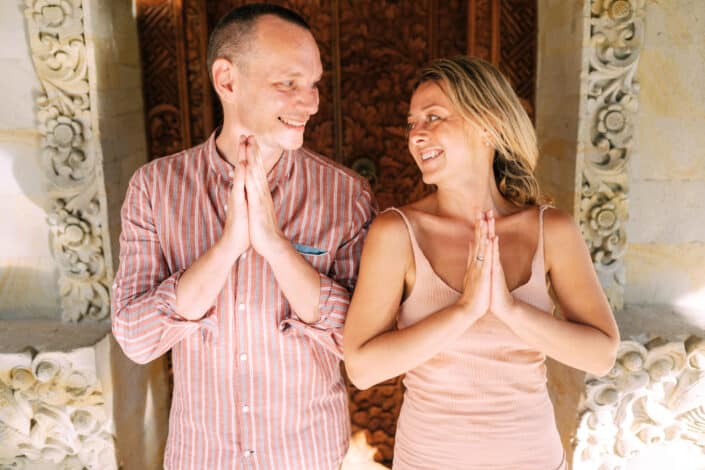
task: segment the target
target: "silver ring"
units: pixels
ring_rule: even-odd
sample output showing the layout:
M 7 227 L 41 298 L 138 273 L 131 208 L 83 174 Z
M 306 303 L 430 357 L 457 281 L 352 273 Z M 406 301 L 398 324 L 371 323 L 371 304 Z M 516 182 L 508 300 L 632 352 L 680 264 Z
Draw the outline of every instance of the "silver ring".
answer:
M 485 261 L 484 260 L 484 258 L 478 255 L 477 257 L 476 255 L 476 261 L 481 262 Z

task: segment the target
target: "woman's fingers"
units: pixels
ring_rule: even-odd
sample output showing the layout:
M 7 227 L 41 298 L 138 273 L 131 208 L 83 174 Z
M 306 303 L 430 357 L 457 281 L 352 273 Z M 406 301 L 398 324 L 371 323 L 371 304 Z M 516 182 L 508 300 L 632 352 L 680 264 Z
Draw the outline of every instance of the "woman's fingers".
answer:
M 495 236 L 495 219 L 494 214 L 492 210 L 488 210 L 490 211 L 487 211 L 486 215 L 488 222 L 488 240 L 492 240 Z
M 474 250 L 470 251 L 473 255 L 471 260 L 469 260 L 471 264 L 479 269 L 484 259 L 483 253 L 486 242 L 487 222 L 484 220 L 484 216 L 480 215 L 476 224 L 474 241 L 470 241 L 474 244 Z

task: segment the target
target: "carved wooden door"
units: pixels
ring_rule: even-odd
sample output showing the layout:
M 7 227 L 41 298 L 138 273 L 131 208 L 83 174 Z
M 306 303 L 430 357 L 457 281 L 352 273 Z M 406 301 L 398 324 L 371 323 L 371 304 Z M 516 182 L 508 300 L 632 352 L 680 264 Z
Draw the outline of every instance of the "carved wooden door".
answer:
M 320 46 L 324 72 L 320 90 L 320 108 L 307 127 L 306 145 L 357 170 L 370 180 L 381 208 L 401 204 L 418 198 L 427 191 L 407 150 L 404 132 L 410 89 L 417 71 L 435 57 L 467 54 L 482 57 L 498 65 L 513 83 L 529 112 L 533 114 L 536 26 L 536 0 L 276 0 L 271 2 L 291 7 L 307 19 Z M 249 2 L 241 0 L 136 0 L 144 77 L 145 114 L 150 157 L 157 158 L 203 142 L 220 120 L 220 109 L 209 83 L 205 64 L 208 33 L 220 17 L 235 6 Z M 371 431 L 371 443 L 380 449 L 379 460 L 391 463 L 394 432 L 402 394 L 400 381 L 396 379 L 366 391 L 359 391 L 350 387 L 353 430 L 363 428 Z

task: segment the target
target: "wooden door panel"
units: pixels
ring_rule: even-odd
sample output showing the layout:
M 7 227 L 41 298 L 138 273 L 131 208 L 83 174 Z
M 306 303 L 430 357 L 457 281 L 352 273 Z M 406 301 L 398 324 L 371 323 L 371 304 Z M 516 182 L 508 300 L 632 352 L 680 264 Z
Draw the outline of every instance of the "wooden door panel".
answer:
M 408 153 L 404 131 L 411 87 L 418 70 L 434 58 L 468 53 L 492 61 L 509 77 L 530 113 L 533 109 L 536 31 L 536 1 L 529 0 L 273 0 L 300 13 L 310 24 L 320 47 L 324 72 L 320 87 L 320 110 L 307 125 L 306 146 L 356 169 L 370 178 L 380 206 L 384 208 L 417 199 L 430 190 L 422 183 L 419 172 Z M 145 108 L 150 158 L 156 158 L 201 143 L 222 119 L 219 103 L 210 85 L 206 69 L 207 36 L 217 21 L 233 7 L 250 2 L 241 0 L 136 0 L 143 67 Z M 397 378 L 366 391 L 359 391 L 350 386 L 350 407 L 353 429 L 369 429 L 371 444 L 379 448 L 378 460 L 391 465 L 396 420 L 402 400 L 401 380 Z

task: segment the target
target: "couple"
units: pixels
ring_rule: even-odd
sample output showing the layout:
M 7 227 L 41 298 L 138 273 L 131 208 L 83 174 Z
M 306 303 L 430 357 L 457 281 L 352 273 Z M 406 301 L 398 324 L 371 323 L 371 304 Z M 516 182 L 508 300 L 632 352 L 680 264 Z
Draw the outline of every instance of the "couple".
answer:
M 514 92 L 497 70 L 483 61 L 464 58 L 437 61 L 422 72 L 412 95 L 408 119 L 408 148 L 426 183 L 437 185 L 437 192 L 405 207 L 385 211 L 369 226 L 377 211 L 368 185 L 354 173 L 302 148 L 305 123 L 318 109 L 317 84 L 322 74 L 319 50 L 306 22 L 292 10 L 257 3 L 232 10 L 213 30 L 208 49 L 209 74 L 224 110 L 224 124 L 202 145 L 146 164 L 132 177 L 123 207 L 120 262 L 113 293 L 113 332 L 127 356 L 143 364 L 172 349 L 174 389 L 164 466 L 175 469 L 251 468 L 309 470 L 338 469 L 348 446 L 349 426 L 346 389 L 338 367 L 343 356 L 352 383 L 363 388 L 404 373 L 407 388 L 396 434 L 394 469 L 482 468 L 563 469 L 565 462 L 545 384 L 544 356 L 599 375 L 610 369 L 619 339 L 616 326 L 577 228 L 568 215 L 539 205 L 540 193 L 532 172 L 537 156 L 534 131 Z M 554 318 L 545 278 L 549 279 L 565 319 Z

